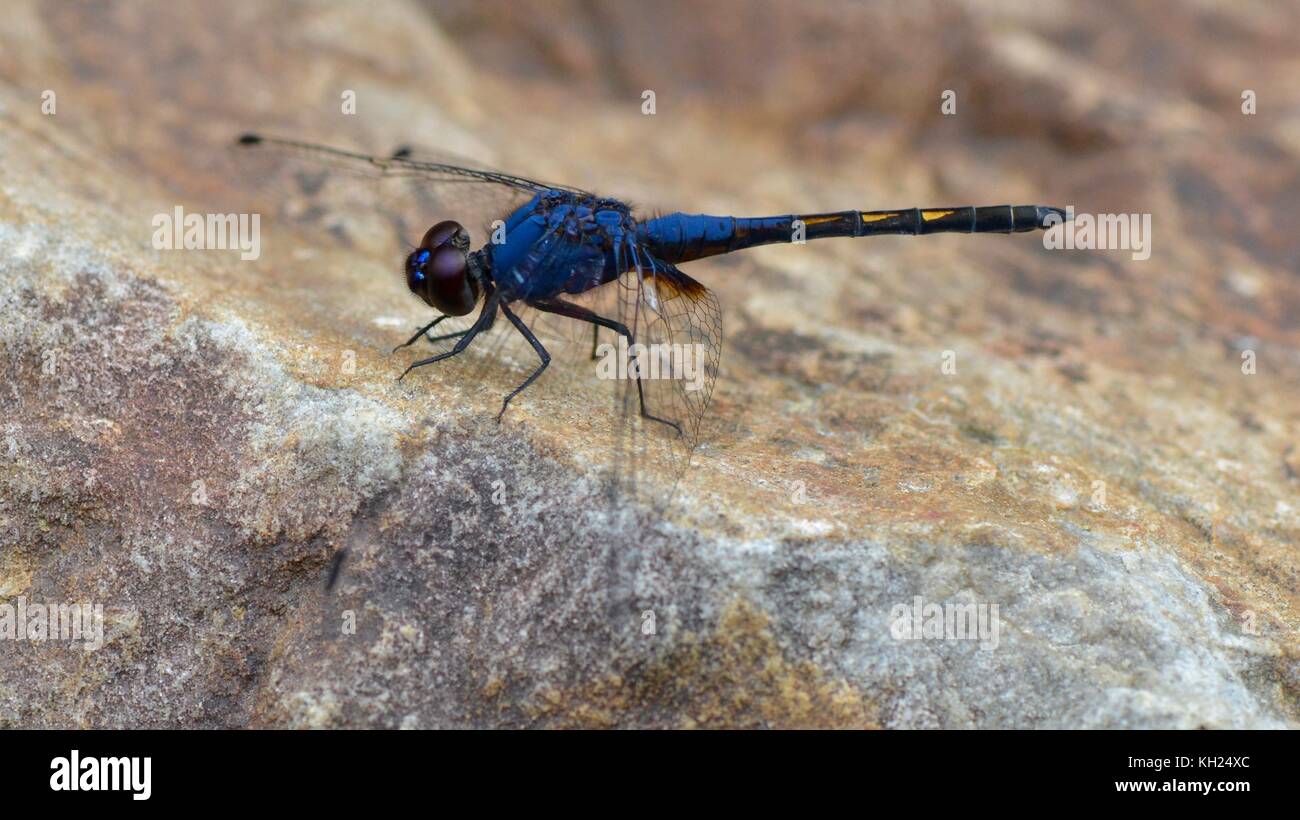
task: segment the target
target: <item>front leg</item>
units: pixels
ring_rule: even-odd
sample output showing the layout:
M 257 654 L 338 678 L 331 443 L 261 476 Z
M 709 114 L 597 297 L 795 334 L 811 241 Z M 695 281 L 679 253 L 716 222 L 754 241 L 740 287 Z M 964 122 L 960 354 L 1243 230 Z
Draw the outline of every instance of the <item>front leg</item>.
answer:
M 417 330 L 407 341 L 393 349 L 392 353 L 411 345 L 423 335 L 425 335 L 449 316 L 443 315 L 437 317 L 425 326 Z
M 499 304 L 499 298 L 498 293 L 494 290 L 489 293 L 479 317 L 475 322 L 465 333 L 451 350 L 413 363 L 399 377 L 399 382 L 413 369 L 440 361 L 460 353 L 468 346 L 479 333 L 491 327 L 499 306 L 505 308 Z

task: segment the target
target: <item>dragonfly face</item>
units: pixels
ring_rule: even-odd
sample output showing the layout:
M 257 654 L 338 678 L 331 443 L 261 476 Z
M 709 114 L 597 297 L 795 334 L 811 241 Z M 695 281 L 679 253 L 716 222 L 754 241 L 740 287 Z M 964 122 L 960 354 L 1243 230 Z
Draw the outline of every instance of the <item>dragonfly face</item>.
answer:
M 419 246 L 408 257 L 405 265 L 408 288 L 429 305 L 447 316 L 462 316 L 471 312 L 479 300 L 481 289 L 478 279 L 470 273 L 467 258 L 469 235 L 460 223 L 449 220 L 437 223 L 427 231 Z

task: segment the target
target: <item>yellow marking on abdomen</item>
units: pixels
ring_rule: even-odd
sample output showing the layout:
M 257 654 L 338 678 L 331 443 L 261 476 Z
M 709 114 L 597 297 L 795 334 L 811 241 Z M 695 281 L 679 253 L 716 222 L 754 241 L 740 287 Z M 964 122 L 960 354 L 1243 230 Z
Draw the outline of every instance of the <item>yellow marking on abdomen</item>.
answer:
M 887 213 L 880 213 L 876 214 L 866 213 L 862 213 L 862 219 L 864 223 L 871 222 L 881 221 L 897 217 L 899 215 L 895 212 L 891 212 Z
M 945 217 L 955 212 L 954 210 L 928 210 L 921 212 L 923 220 L 927 221 L 931 221 Z

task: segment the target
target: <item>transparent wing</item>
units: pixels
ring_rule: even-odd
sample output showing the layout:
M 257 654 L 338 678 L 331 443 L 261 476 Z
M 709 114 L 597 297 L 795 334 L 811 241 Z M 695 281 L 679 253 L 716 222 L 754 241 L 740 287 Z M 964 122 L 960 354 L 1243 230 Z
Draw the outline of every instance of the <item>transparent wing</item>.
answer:
M 719 368 L 722 340 L 721 311 L 715 295 L 700 283 L 668 263 L 658 259 L 629 239 L 626 250 L 632 269 L 617 282 L 619 320 L 628 327 L 636 343 L 645 347 L 638 361 L 639 380 L 630 379 L 622 394 L 625 414 L 630 420 L 635 443 L 628 448 L 629 474 L 636 483 L 669 481 L 667 492 L 671 496 L 701 439 L 702 427 Z M 637 495 L 645 498 L 645 488 L 632 488 Z
M 476 245 L 486 244 L 495 221 L 501 220 L 537 193 L 550 189 L 579 192 L 567 186 L 553 185 L 498 171 L 456 164 L 453 157 L 435 152 L 402 150 L 383 156 L 280 138 L 249 135 L 239 140 L 237 165 L 252 187 L 262 190 L 277 203 L 280 215 L 303 226 L 325 230 L 346 246 L 390 253 L 395 258 L 394 271 L 400 271 L 402 259 L 429 226 L 444 219 L 456 219 L 468 228 Z
M 379 156 L 289 139 L 249 134 L 239 138 L 240 146 L 266 151 L 271 150 L 292 153 L 345 167 L 350 166 L 359 169 L 368 169 L 381 176 L 418 178 L 430 182 L 486 183 L 502 185 L 536 193 L 551 189 L 564 190 L 576 193 L 586 192 L 566 186 L 549 184 L 493 170 L 475 168 L 449 163 L 434 155 L 423 156 L 408 148 L 399 149 L 389 156 Z

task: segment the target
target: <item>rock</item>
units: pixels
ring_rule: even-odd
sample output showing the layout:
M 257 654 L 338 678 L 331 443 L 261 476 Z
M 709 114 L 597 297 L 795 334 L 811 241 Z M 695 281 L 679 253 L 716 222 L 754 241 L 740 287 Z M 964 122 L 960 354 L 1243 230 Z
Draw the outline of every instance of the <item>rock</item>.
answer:
M 1014 17 L 972 3 L 745 15 L 677 2 L 651 15 L 628 5 L 469 3 L 220 10 L 195 1 L 73 9 L 20 0 L 0 24 L 0 628 L 9 609 L 88 602 L 102 606 L 103 642 L 0 639 L 0 725 L 12 727 L 1293 727 L 1300 723 L 1300 459 L 1300 301 L 1295 122 L 1300 93 L 1286 83 L 1294 9 L 1198 10 L 1157 1 L 1124 31 L 1066 3 Z M 414 354 L 388 352 L 429 314 L 403 287 L 400 248 L 443 215 L 422 199 L 261 165 L 229 146 L 249 129 L 384 152 L 407 142 L 449 150 L 523 174 L 602 190 L 654 208 L 747 213 L 1016 201 L 1154 214 L 1151 259 L 1116 251 L 1048 251 L 1037 236 L 841 239 L 694 263 L 689 271 L 720 294 L 727 339 L 705 438 L 666 512 L 609 500 L 603 478 L 614 456 L 598 443 L 615 422 L 579 362 L 554 367 L 495 424 L 500 399 L 527 367 L 526 349 L 496 348 L 395 381 Z M 185 212 L 261 214 L 262 252 L 155 250 L 154 217 Z M 650 469 L 643 477 L 659 493 L 676 476 Z M 1244 88 L 1259 95 L 1259 115 L 1240 113 Z M 938 113 L 947 88 L 957 90 L 957 114 Z M 356 116 L 339 113 L 345 91 L 356 92 Z M 655 91 L 655 115 L 642 115 L 643 90 Z

